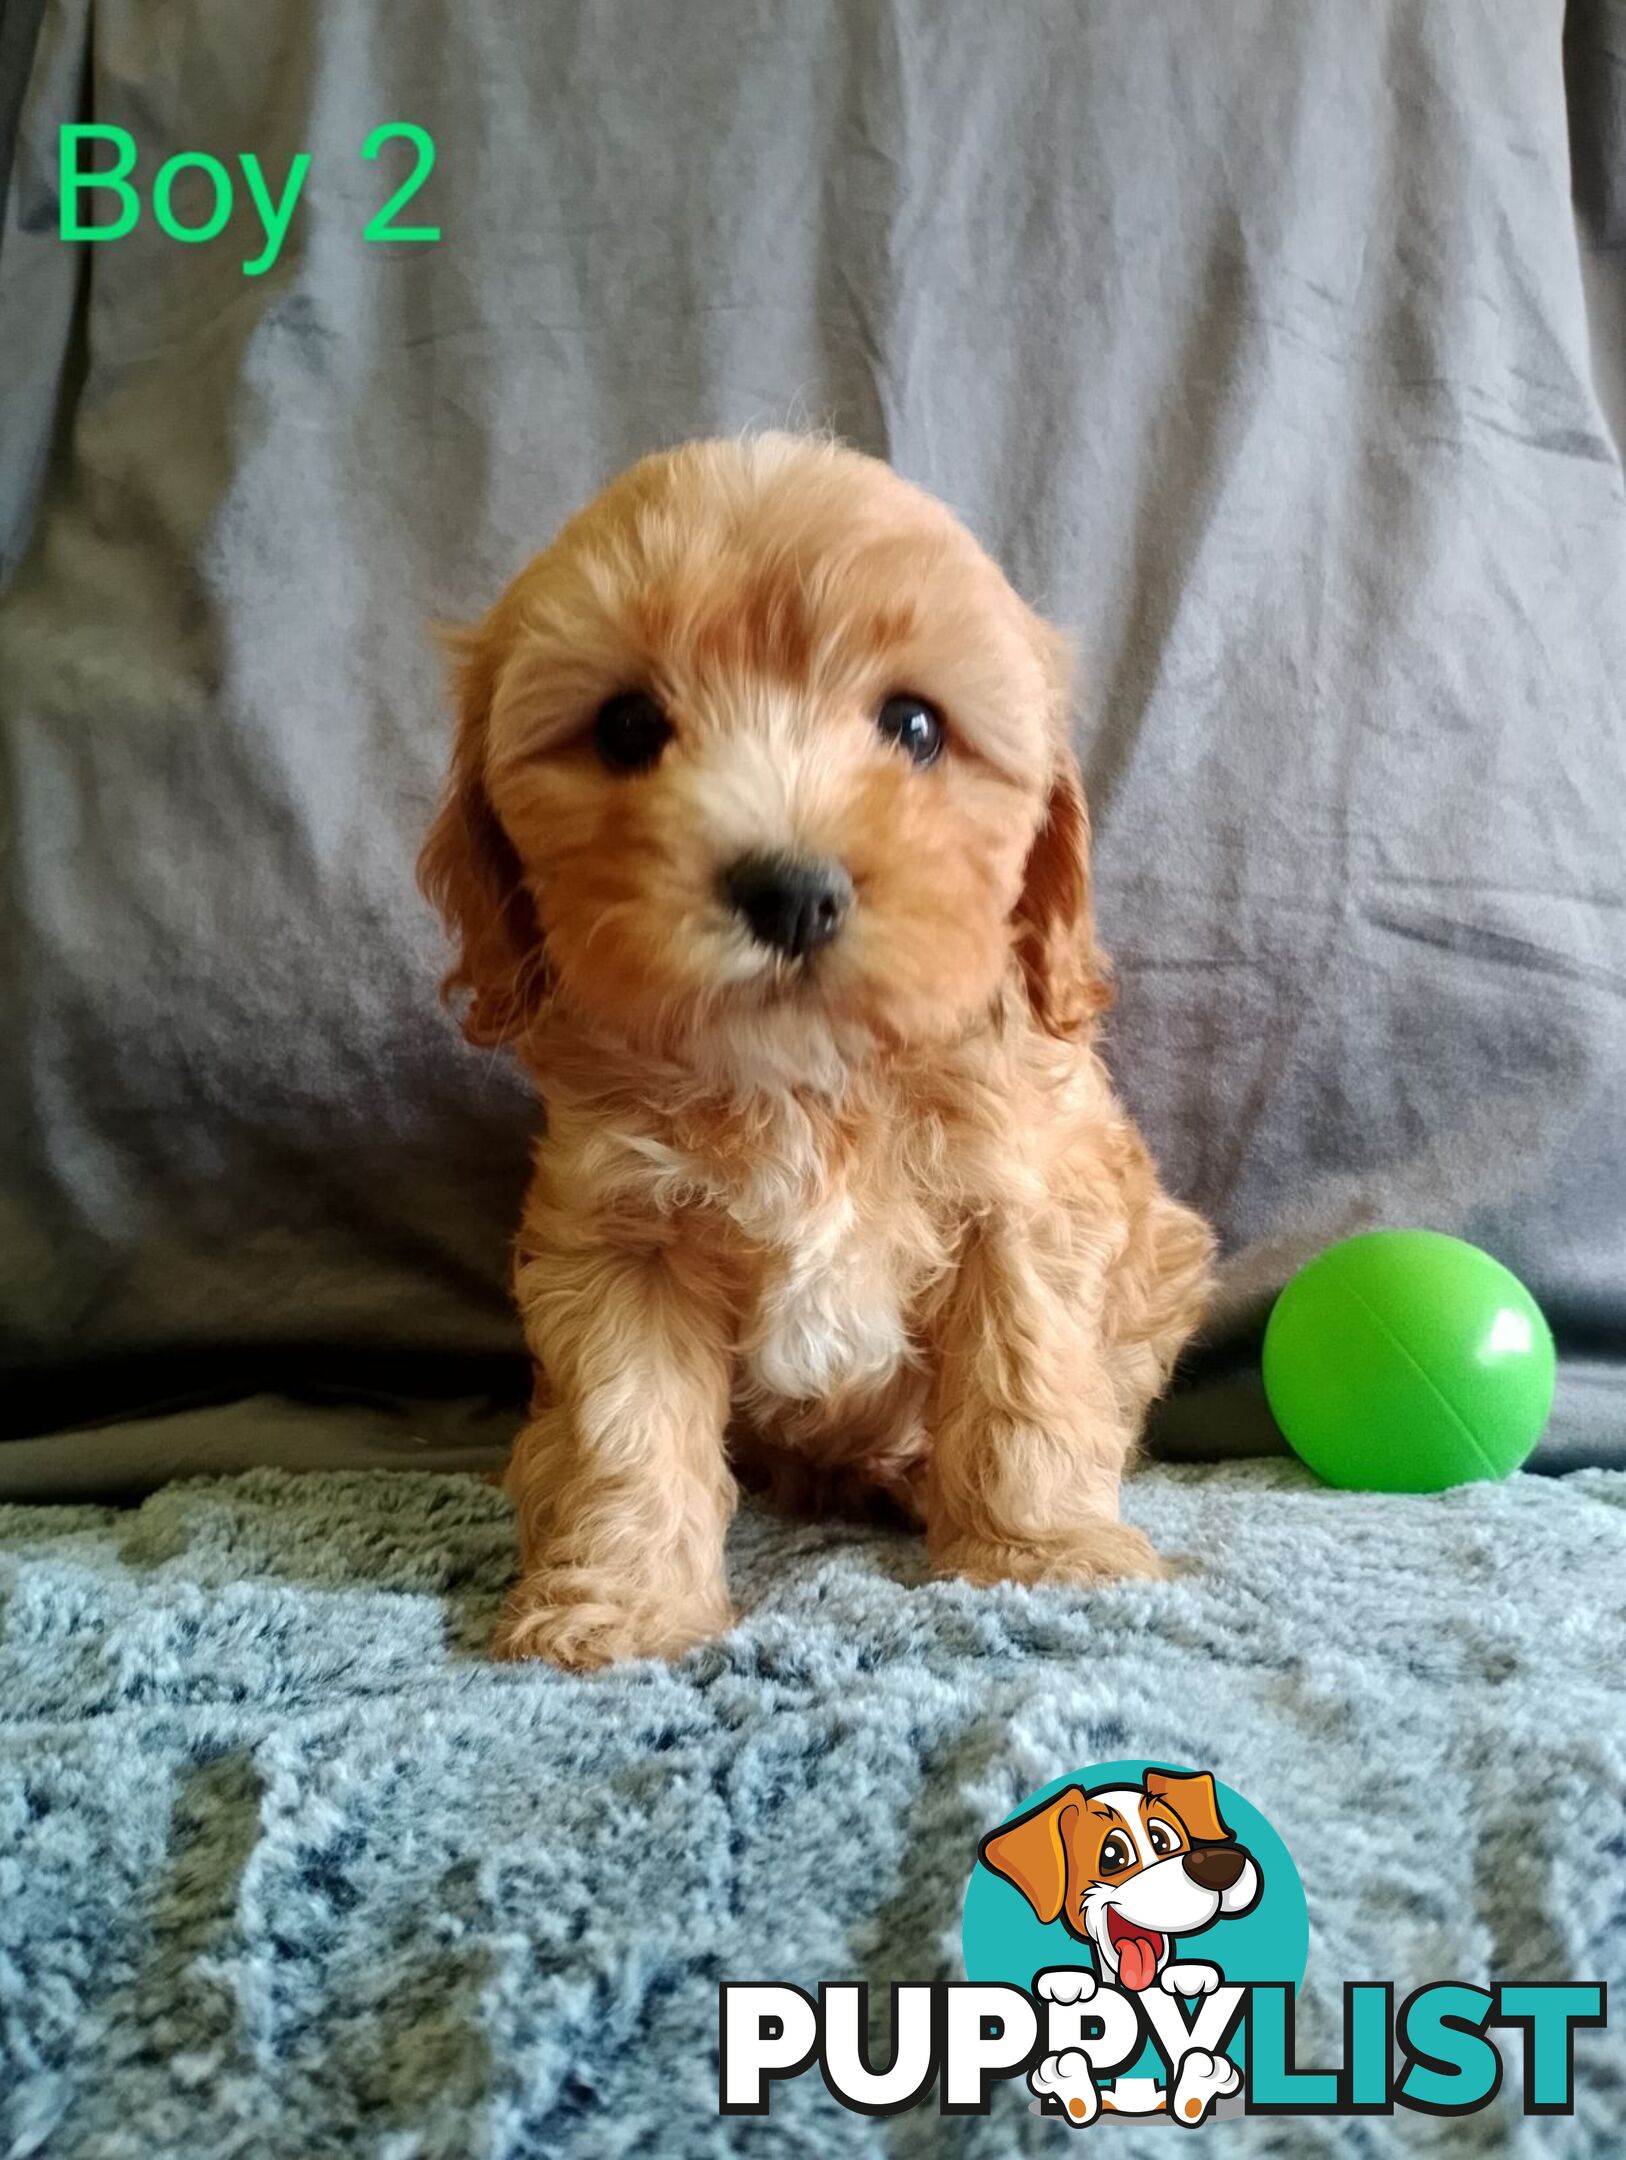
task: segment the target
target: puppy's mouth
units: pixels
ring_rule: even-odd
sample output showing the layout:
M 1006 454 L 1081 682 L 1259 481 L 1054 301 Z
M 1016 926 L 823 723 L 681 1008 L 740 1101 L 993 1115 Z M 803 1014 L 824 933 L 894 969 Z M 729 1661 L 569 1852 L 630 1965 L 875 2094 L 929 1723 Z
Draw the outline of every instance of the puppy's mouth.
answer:
M 757 973 L 735 986 L 745 1002 L 760 1007 L 775 1008 L 808 1004 L 820 1000 L 823 987 L 821 977 L 826 971 L 821 969 L 816 955 L 797 960 L 773 959 Z
M 1168 1939 L 1161 1933 L 1141 1927 L 1121 1916 L 1116 1908 L 1108 1907 L 1106 1912 L 1107 1938 L 1118 1959 L 1118 1979 L 1121 1985 L 1135 1993 L 1145 1989 L 1154 1979 L 1161 1959 L 1167 1951 Z

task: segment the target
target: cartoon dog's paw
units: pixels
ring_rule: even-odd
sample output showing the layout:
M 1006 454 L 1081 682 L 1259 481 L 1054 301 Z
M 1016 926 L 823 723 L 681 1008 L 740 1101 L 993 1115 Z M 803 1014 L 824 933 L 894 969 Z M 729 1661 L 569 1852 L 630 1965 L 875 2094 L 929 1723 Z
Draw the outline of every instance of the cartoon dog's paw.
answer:
M 1048 1968 L 1035 1976 L 1035 1990 L 1043 1999 L 1064 2004 L 1087 2003 L 1097 1991 L 1097 1976 L 1092 1969 L 1081 1967 Z
M 1241 2087 L 1241 2071 L 1229 2057 L 1198 2049 L 1187 2053 L 1181 2061 L 1170 2105 L 1170 2112 L 1176 2121 L 1187 2127 L 1196 2127 L 1210 2111 L 1216 2099 L 1230 2096 Z
M 1159 1977 L 1159 1985 L 1170 1995 L 1182 1997 L 1206 1996 L 1220 1986 L 1222 1975 L 1216 1966 L 1198 1962 L 1167 1965 Z
M 1028 2074 L 1029 2089 L 1041 2099 L 1053 2099 L 1068 2123 L 1077 2128 L 1086 2127 L 1095 2120 L 1100 2108 L 1100 2098 L 1087 2058 L 1081 2050 L 1071 2049 L 1043 2058 Z

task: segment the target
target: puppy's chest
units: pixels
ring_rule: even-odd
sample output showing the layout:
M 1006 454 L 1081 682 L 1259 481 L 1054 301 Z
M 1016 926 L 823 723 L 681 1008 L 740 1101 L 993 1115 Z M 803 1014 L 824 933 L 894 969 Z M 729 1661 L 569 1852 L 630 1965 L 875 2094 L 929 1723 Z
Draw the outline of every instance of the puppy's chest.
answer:
M 737 1385 L 742 1397 L 803 1403 L 879 1390 L 918 1357 L 914 1333 L 923 1303 L 948 1266 L 945 1228 L 909 1173 L 906 1151 L 870 1134 L 863 1145 L 834 1146 L 816 1124 L 791 1110 L 762 1137 L 759 1147 L 723 1166 L 709 1165 L 704 1175 L 712 1230 L 727 1244 L 741 1284 Z
M 739 1346 L 741 1392 L 800 1402 L 882 1388 L 912 1356 L 910 1322 L 919 1277 L 905 1241 L 863 1216 L 850 1193 L 835 1193 L 788 1224 L 762 1216 L 747 1197 L 730 1215 L 750 1243 L 749 1286 Z

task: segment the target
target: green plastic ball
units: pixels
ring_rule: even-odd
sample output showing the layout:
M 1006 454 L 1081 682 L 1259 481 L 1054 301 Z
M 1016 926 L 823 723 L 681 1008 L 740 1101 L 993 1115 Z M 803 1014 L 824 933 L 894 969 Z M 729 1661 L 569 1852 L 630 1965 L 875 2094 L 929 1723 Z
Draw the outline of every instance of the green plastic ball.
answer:
M 1555 1384 L 1555 1350 L 1546 1320 L 1527 1288 L 1493 1256 L 1462 1240 L 1426 1230 L 1387 1230 L 1356 1236 L 1331 1247 L 1292 1278 L 1275 1302 L 1262 1346 L 1264 1386 L 1274 1418 L 1293 1450 L 1329 1484 L 1363 1490 L 1430 1492 L 1467 1482 L 1505 1477 L 1529 1456 L 1547 1423 Z

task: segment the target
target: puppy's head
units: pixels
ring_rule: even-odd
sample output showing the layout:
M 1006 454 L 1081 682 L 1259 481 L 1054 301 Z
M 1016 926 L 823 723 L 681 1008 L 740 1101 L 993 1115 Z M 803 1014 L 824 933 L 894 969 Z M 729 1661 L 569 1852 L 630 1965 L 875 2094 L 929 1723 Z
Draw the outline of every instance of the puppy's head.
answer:
M 1256 1862 L 1234 1840 L 1219 1814 L 1216 1786 L 1210 1774 L 1147 1770 L 1141 1787 L 1070 1788 L 984 1838 L 979 1852 L 984 1864 L 1013 1883 L 1044 1923 L 1060 1918 L 1071 1934 L 1091 1944 L 1104 1976 L 1135 1992 L 1148 1986 L 1170 1957 L 1175 1937 L 1200 1931 L 1218 1918 L 1239 1916 L 1257 1903 L 1262 1886 Z
M 448 987 L 468 992 L 467 1033 L 484 1044 L 519 1036 L 550 997 L 623 1040 L 669 1054 L 728 1039 L 795 1063 L 816 1044 L 926 1042 L 951 1036 L 992 999 L 1014 965 L 1041 1025 L 1062 1036 L 1083 1029 L 1106 998 L 1090 911 L 1087 814 L 1066 733 L 1066 649 L 946 510 L 875 461 L 819 441 L 767 436 L 687 446 L 636 465 L 567 525 L 476 626 L 454 639 L 460 721 L 450 784 L 420 868 L 460 943 Z

